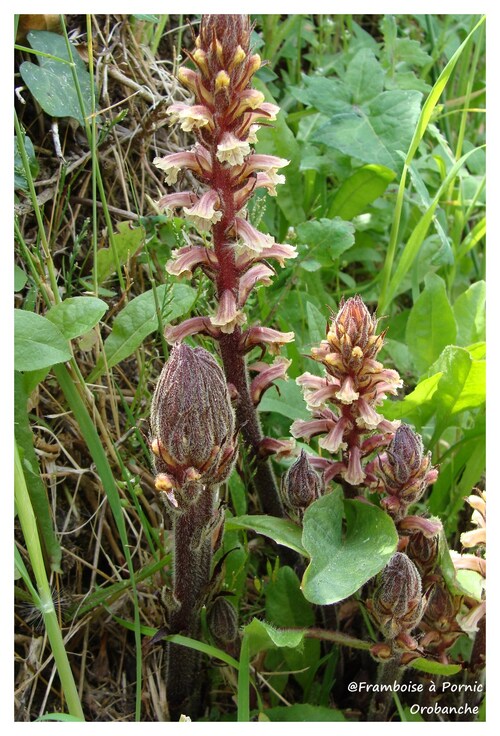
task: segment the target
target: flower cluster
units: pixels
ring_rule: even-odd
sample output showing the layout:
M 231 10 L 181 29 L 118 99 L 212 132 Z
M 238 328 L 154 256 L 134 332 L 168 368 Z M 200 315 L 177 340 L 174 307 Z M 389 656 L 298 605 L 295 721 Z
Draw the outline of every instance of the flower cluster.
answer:
M 211 317 L 194 318 L 167 330 L 166 337 L 172 344 L 192 334 L 205 333 L 216 339 L 239 330 L 246 320 L 243 309 L 252 289 L 259 284 L 268 285 L 275 271 L 268 262 L 275 259 L 282 267 L 286 259 L 296 257 L 296 251 L 291 245 L 275 243 L 273 237 L 258 230 L 249 220 L 246 205 L 256 190 L 262 189 L 275 197 L 277 185 L 286 180 L 278 171 L 290 163 L 286 159 L 255 153 L 252 148 L 260 126 L 276 119 L 279 108 L 266 100 L 261 92 L 251 87 L 252 77 L 262 64 L 261 57 L 250 49 L 250 24 L 248 15 L 203 15 L 194 52 L 187 52 L 194 68 L 180 67 L 178 78 L 194 95 L 194 104 L 174 103 L 166 110 L 172 124 L 178 123 L 182 130 L 193 133 L 197 141 L 191 150 L 168 154 L 154 159 L 154 164 L 164 173 L 167 184 L 176 184 L 180 171 L 189 170 L 200 185 L 197 191 L 174 192 L 161 198 L 158 205 L 168 211 L 182 213 L 205 237 L 205 245 L 186 246 L 177 250 L 167 265 L 167 271 L 174 276 L 190 276 L 199 267 L 214 283 L 218 303 Z M 240 336 L 239 347 L 244 352 L 256 344 L 277 352 L 280 345 L 293 340 L 294 335 L 260 327 L 249 329 Z
M 328 329 L 326 339 L 321 342 L 320 346 L 312 349 L 312 358 L 324 365 L 326 372 L 321 378 L 308 372 L 297 378 L 297 383 L 303 387 L 305 399 L 312 414 L 312 420 L 296 420 L 292 426 L 291 431 L 294 437 L 309 439 L 317 435 L 322 435 L 318 445 L 330 453 L 341 453 L 340 461 L 321 460 L 325 482 L 338 476 L 351 485 L 357 486 L 365 482 L 366 474 L 361 461 L 379 446 L 387 443 L 398 426 L 398 422 L 390 422 L 374 409 L 390 394 L 396 394 L 402 383 L 397 371 L 385 368 L 376 358 L 383 345 L 385 333 L 377 334 L 377 319 L 370 314 L 361 297 L 356 296 L 340 303 L 338 314 L 334 315 Z

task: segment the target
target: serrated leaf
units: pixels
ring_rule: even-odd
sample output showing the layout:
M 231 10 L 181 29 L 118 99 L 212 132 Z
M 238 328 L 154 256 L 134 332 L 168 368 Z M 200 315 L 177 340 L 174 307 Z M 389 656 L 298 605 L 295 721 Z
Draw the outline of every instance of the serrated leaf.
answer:
M 307 259 L 311 257 L 323 266 L 331 266 L 333 261 L 352 246 L 355 241 L 353 224 L 338 217 L 332 218 L 323 218 L 302 223 L 297 228 L 297 235 L 300 243 L 308 246 Z
M 334 114 L 327 123 L 314 133 L 312 140 L 338 150 L 363 162 L 379 164 L 399 173 L 402 168 L 403 160 L 397 151 L 406 151 L 410 144 L 415 126 L 419 116 L 422 94 L 414 90 L 392 90 L 383 92 L 361 106 L 351 106 L 349 110 Z
M 343 81 L 349 88 L 351 95 L 351 101 L 353 105 L 359 105 L 372 99 L 383 92 L 385 72 L 371 49 L 365 47 L 360 49 L 350 61 L 346 69 Z
M 387 564 L 397 547 L 398 537 L 393 521 L 384 511 L 370 504 L 354 500 L 343 501 L 342 491 L 338 488 L 314 502 L 304 513 L 302 544 L 311 557 L 311 561 L 303 576 L 301 587 L 307 600 L 320 605 L 328 605 L 343 600 L 353 594 Z M 343 519 L 345 515 L 347 530 L 343 534 Z
M 226 528 L 230 530 L 237 529 L 245 529 L 254 531 L 272 539 L 278 544 L 282 545 L 294 550 L 307 558 L 308 555 L 301 542 L 301 528 L 289 520 L 265 515 L 244 515 L 238 517 L 228 518 L 226 521 Z
M 71 352 L 66 339 L 59 329 L 47 319 L 37 314 L 20 309 L 14 309 L 14 316 L 15 346 L 14 353 L 15 371 L 32 371 L 48 367 L 71 359 Z
M 395 172 L 386 167 L 375 164 L 369 164 L 358 169 L 347 179 L 342 183 L 333 200 L 328 213 L 330 217 L 338 216 L 345 220 L 351 220 L 355 217 L 366 212 L 368 206 L 384 193 L 388 185 L 395 177 Z
M 448 298 L 444 281 L 435 274 L 429 273 L 425 280 L 425 288 L 415 302 L 408 319 L 406 333 L 406 340 L 418 371 L 422 373 L 438 358 L 445 346 L 452 344 L 456 341 L 456 322 Z
M 20 72 L 23 80 L 44 111 L 52 117 L 71 117 L 79 121 L 83 126 L 84 122 L 78 95 L 70 65 L 57 60 L 39 56 L 38 64 L 28 61 L 23 62 L 20 67 Z M 71 44 L 71 59 L 69 59 L 66 42 L 63 36 L 47 31 L 30 31 L 27 36 L 29 43 L 35 50 L 73 62 L 78 79 L 86 116 L 91 113 L 91 95 L 90 76 L 83 61 Z
M 85 334 L 96 325 L 108 309 L 108 305 L 102 300 L 95 297 L 87 296 L 71 297 L 58 304 L 53 306 L 46 314 L 46 318 L 59 328 L 62 334 L 69 340 Z
M 153 290 L 149 290 L 131 300 L 121 311 L 114 320 L 112 331 L 104 343 L 107 365 L 109 369 L 132 354 L 149 334 L 159 327 Z M 189 286 L 182 284 L 169 285 L 167 294 L 167 285 L 161 285 L 157 287 L 156 292 L 159 303 L 162 308 L 162 316 L 165 321 L 177 319 L 187 313 L 191 308 L 196 297 L 196 292 Z M 88 380 L 92 382 L 105 371 L 104 360 L 100 360 Z

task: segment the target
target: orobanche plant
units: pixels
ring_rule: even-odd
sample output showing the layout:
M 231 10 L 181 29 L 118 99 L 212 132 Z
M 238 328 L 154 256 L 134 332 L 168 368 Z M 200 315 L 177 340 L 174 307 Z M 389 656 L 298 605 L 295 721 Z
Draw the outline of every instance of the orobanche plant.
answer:
M 312 418 L 295 420 L 290 431 L 295 439 L 309 442 L 318 436 L 317 450 L 303 448 L 277 484 L 269 457 L 293 453 L 293 439 L 264 438 L 256 409 L 264 392 L 286 373 L 291 361 L 279 356 L 281 346 L 294 340 L 293 332 L 282 333 L 270 325 L 250 324 L 244 307 L 255 286 L 271 284 L 275 267 L 296 256 L 295 248 L 258 229 L 250 220 L 247 205 L 255 193 L 263 189 L 272 197 L 283 180 L 287 160 L 253 151 L 261 127 L 272 125 L 280 110 L 252 86 L 252 78 L 264 62 L 252 49 L 248 15 L 203 15 L 194 50 L 186 52 L 192 65 L 179 68 L 178 79 L 193 95 L 192 103 L 176 102 L 167 109 L 171 123 L 194 136 L 192 148 L 154 159 L 171 187 L 187 180 L 179 174 L 187 171 L 193 187 L 166 192 L 157 205 L 168 213 L 180 213 L 192 225 L 195 243 L 180 247 L 166 266 L 171 277 L 190 277 L 197 268 L 213 283 L 213 310 L 167 327 L 165 335 L 173 349 L 158 381 L 151 409 L 150 443 L 156 474 L 156 488 L 171 519 L 173 554 L 172 587 L 166 594 L 166 634 L 201 638 L 203 611 L 208 631 L 222 648 L 238 651 L 238 614 L 222 585 L 220 552 L 225 520 L 218 487 L 228 479 L 237 459 L 238 434 L 252 472 L 251 482 L 265 514 L 228 519 L 229 528 L 253 529 L 271 538 L 290 550 L 304 597 L 323 611 L 326 630 L 314 629 L 314 636 L 366 649 L 379 664 L 378 684 L 400 681 L 409 665 L 437 675 L 457 672 L 453 647 L 464 631 L 463 620 L 479 622 L 483 613 L 456 581 L 454 570 L 468 567 L 485 577 L 474 555 L 449 555 L 440 520 L 429 515 L 424 502 L 427 489 L 439 476 L 419 436 L 409 425 L 384 418 L 383 405 L 389 395 L 395 396 L 404 384 L 396 370 L 385 367 L 378 358 L 386 335 L 359 295 L 343 300 L 326 325 L 326 339 L 312 349 L 311 358 L 322 366 L 322 375 L 307 372 L 297 378 Z M 171 719 L 200 715 L 203 702 L 199 653 L 169 642 L 167 692 Z M 373 640 L 344 639 L 333 630 L 332 605 L 352 597 L 365 616 Z M 393 696 L 378 690 L 372 700 L 369 718 L 386 720 Z M 184 341 L 201 334 L 214 340 L 212 354 L 202 347 L 189 347 Z M 242 649 L 248 655 L 257 622 L 243 628 Z M 268 626 L 258 631 L 279 647 L 279 633 Z M 475 655 L 476 668 L 484 667 L 484 651 Z M 473 495 L 471 505 L 483 509 L 483 499 Z

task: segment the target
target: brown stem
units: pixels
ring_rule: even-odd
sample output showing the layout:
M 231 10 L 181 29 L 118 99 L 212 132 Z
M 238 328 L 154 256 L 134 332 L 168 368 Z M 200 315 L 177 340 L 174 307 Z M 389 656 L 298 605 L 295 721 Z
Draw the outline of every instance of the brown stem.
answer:
M 205 487 L 196 502 L 175 515 L 173 519 L 174 551 L 174 566 L 173 599 L 169 620 L 169 631 L 173 634 L 184 634 L 192 638 L 198 638 L 200 633 L 200 611 L 205 601 L 209 589 L 213 551 L 211 531 L 215 516 L 217 496 L 217 490 Z M 167 693 L 170 717 L 172 721 L 178 721 L 182 713 L 197 718 L 200 710 L 200 693 L 202 682 L 200 674 L 200 653 L 177 644 L 168 643 L 167 648 Z

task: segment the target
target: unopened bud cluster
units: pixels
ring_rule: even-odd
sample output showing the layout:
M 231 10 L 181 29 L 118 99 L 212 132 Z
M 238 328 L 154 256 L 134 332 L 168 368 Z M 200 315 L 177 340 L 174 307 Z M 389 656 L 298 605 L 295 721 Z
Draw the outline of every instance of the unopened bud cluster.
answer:
M 373 471 L 377 479 L 372 485 L 382 494 L 386 494 L 382 500 L 382 504 L 396 520 L 402 519 L 407 513 L 409 507 L 420 500 L 429 484 L 434 483 L 437 478 L 437 470 L 431 466 L 431 453 L 424 453 L 422 438 L 408 425 L 402 424 L 396 431 L 392 440 L 385 453 L 379 455 L 376 462 L 372 463 Z
M 318 474 L 311 465 L 306 452 L 302 450 L 299 457 L 290 467 L 282 478 L 281 489 L 282 498 L 286 509 L 292 517 L 300 519 L 308 506 L 321 495 L 323 488 L 323 482 Z
M 405 553 L 396 552 L 380 575 L 379 583 L 368 606 L 385 638 L 393 642 L 398 647 L 405 649 L 414 649 L 416 645 L 410 634 L 419 623 L 422 617 L 424 609 L 424 602 L 420 575 L 416 567 Z
M 188 504 L 196 499 L 195 490 L 203 486 L 220 484 L 229 476 L 236 451 L 234 440 L 235 428 L 234 417 L 224 373 L 213 356 L 201 347 L 192 348 L 186 345 L 175 345 L 161 373 L 152 400 L 150 424 L 150 442 L 156 474 L 156 489 L 165 494 L 174 508 L 181 503 Z

